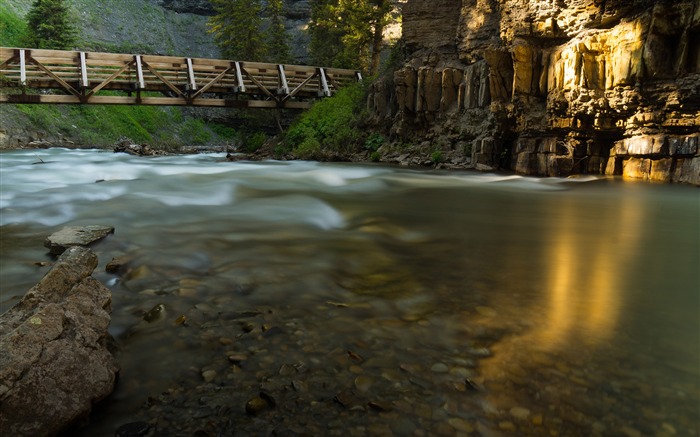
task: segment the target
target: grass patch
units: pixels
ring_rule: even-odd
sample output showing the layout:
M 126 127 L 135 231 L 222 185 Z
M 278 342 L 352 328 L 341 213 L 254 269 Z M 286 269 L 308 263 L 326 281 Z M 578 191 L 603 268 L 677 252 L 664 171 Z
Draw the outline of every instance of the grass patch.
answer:
M 13 12 L 8 9 L 6 5 L 0 3 L 0 46 L 9 47 L 23 47 L 23 42 L 26 38 L 27 28 L 25 21 Z
M 68 106 L 19 104 L 8 105 L 8 109 L 13 107 L 25 115 L 36 130 L 52 133 L 60 133 L 81 145 L 99 147 L 112 146 L 124 135 L 137 143 L 147 143 L 155 148 L 163 148 L 173 151 L 185 145 L 204 145 L 212 143 L 231 141 L 239 136 L 234 129 L 220 124 L 208 125 L 200 119 L 185 117 L 181 108 L 173 107 L 93 105 L 72 105 Z

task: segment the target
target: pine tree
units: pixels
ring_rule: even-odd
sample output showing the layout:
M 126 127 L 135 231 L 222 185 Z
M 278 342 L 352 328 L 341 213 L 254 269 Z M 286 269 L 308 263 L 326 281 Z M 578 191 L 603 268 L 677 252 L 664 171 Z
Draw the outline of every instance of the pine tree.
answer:
M 311 0 L 312 16 L 309 28 L 311 39 L 311 55 L 315 63 L 345 68 L 355 68 L 374 73 L 378 70 L 383 41 L 383 32 L 390 19 L 390 13 L 393 9 L 393 3 L 389 0 Z
M 233 60 L 256 61 L 262 61 L 266 53 L 264 37 L 262 30 L 262 8 L 260 0 L 210 0 L 217 14 L 211 17 L 208 23 L 210 32 L 214 34 L 215 41 L 221 50 L 223 56 Z
M 72 48 L 76 41 L 76 32 L 71 23 L 69 11 L 68 7 L 63 0 L 35 0 L 30 9 L 26 17 L 28 30 L 27 41 L 27 46 L 35 48 L 56 49 L 68 49 Z
M 291 62 L 291 57 L 289 43 L 289 37 L 286 31 L 285 24 L 285 6 L 283 0 L 268 0 L 266 11 L 269 23 L 266 35 L 267 47 L 267 52 L 266 60 L 270 62 L 281 63 L 287 63 Z
M 344 33 L 341 18 L 338 14 L 338 4 L 337 0 L 311 0 L 311 20 L 309 26 L 310 40 L 310 53 L 312 60 L 316 65 L 333 66 L 339 67 L 337 60 L 343 49 L 342 37 Z

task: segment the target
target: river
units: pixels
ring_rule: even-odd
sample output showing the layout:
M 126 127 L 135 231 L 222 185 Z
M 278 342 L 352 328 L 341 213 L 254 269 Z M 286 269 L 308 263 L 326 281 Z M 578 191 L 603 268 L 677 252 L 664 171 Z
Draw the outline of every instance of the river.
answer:
M 93 247 L 101 262 L 93 275 L 114 293 L 111 332 L 119 344 L 122 370 L 116 391 L 93 416 L 83 435 L 113 435 L 119 425 L 144 420 L 157 435 L 270 435 L 485 435 L 548 435 L 698 436 L 700 423 L 700 191 L 695 187 L 644 183 L 597 177 L 558 179 L 456 171 L 430 171 L 371 165 L 300 162 L 227 162 L 222 153 L 144 158 L 95 150 L 51 149 L 0 153 L 0 283 L 2 291 L 0 311 L 6 311 L 47 272 L 35 263 L 50 260 L 42 240 L 65 225 L 112 225 L 117 232 Z M 245 413 L 246 401 L 263 391 L 268 408 L 255 416 Z M 130 260 L 121 274 L 106 273 L 105 264 L 116 256 Z M 143 314 L 161 303 L 167 310 L 153 324 L 143 320 Z

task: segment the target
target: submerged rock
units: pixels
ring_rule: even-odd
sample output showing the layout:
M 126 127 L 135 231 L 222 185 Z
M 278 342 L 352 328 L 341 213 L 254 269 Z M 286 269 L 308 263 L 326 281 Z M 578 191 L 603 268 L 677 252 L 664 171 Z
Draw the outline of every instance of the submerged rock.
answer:
M 93 225 L 91 226 L 66 226 L 59 231 L 52 234 L 45 241 L 44 246 L 50 249 L 50 253 L 54 255 L 59 255 L 65 251 L 68 247 L 77 246 L 87 246 L 106 237 L 108 235 L 114 233 L 114 227 L 106 226 Z
M 96 255 L 85 247 L 72 247 L 65 251 L 53 267 L 36 286 L 29 290 L 20 302 L 0 317 L 0 429 L 8 435 L 25 435 L 40 436 L 55 435 L 90 412 L 93 404 L 109 395 L 113 390 L 119 366 L 108 349 L 111 297 L 111 292 L 91 275 L 98 262 Z

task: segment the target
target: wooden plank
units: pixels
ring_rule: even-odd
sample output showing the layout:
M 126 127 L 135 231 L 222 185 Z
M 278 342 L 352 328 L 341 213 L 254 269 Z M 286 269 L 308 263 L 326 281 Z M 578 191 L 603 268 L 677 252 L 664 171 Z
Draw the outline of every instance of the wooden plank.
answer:
M 108 61 L 111 61 L 111 63 L 117 63 L 122 64 L 125 62 L 130 62 L 133 58 L 134 55 L 130 54 L 121 54 L 98 52 L 88 52 L 88 59 L 93 62 L 103 64 Z
M 45 57 L 66 58 L 74 60 L 78 58 L 78 52 L 61 50 L 45 49 L 30 49 L 28 54 L 34 58 Z
M 89 104 L 114 105 L 138 105 L 161 106 L 184 106 L 189 105 L 193 106 L 214 107 L 269 108 L 306 109 L 311 108 L 311 102 L 289 102 L 280 103 L 270 100 L 237 100 L 215 99 L 195 99 L 190 102 L 186 98 L 168 97 L 145 97 L 141 98 L 125 96 L 94 96 L 89 100 Z M 58 104 L 79 104 L 83 103 L 79 96 L 69 95 L 37 95 L 15 94 L 0 94 L 0 103 Z

